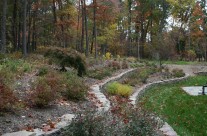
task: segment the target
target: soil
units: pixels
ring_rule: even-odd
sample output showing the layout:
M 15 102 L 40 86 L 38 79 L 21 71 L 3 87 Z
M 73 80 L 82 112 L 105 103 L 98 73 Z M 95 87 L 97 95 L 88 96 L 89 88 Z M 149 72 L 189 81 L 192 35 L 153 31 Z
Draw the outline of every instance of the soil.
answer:
M 68 101 L 61 98 L 60 98 L 53 103 L 52 103 L 47 107 L 42 109 L 28 106 L 19 105 L 19 108 L 12 109 L 12 110 L 5 113 L 0 113 L 0 135 L 6 133 L 14 132 L 27 129 L 29 127 L 33 128 L 33 129 L 37 128 L 41 128 L 43 124 L 48 123 L 48 121 L 55 122 L 57 122 L 59 118 L 60 117 L 65 114 L 70 114 L 74 113 L 74 111 L 78 109 L 82 109 L 84 106 L 84 104 L 88 103 L 88 101 L 76 102 Z M 32 82 L 34 82 L 37 77 L 36 72 L 32 72 L 32 74 L 27 74 L 25 75 L 14 84 L 14 92 L 20 102 L 22 102 L 27 99 L 28 99 L 28 97 L 31 92 L 31 86 Z
M 73 113 L 73 109 L 75 109 L 79 107 L 76 103 L 73 103 L 71 102 L 66 105 L 53 105 L 47 108 L 42 109 L 28 108 L 24 110 L 16 110 L 11 112 L 5 113 L 0 116 L 0 134 L 1 134 L 18 131 L 25 129 L 29 127 L 36 128 L 41 128 L 42 126 L 42 124 L 49 122 L 47 121 L 51 121 L 55 122 L 58 121 L 58 118 L 67 113 Z
M 87 100 L 79 102 L 66 101 L 66 100 L 59 99 L 46 108 L 41 109 L 37 108 L 32 108 L 28 107 L 22 108 L 17 109 L 3 113 L 0 112 L 0 135 L 1 135 L 5 133 L 9 133 L 27 129 L 27 128 L 31 128 L 35 129 L 36 128 L 40 128 L 45 124 L 49 122 L 58 122 L 59 119 L 62 115 L 67 114 L 73 114 L 78 110 L 83 110 L 86 106 L 90 104 L 91 103 Z M 14 84 L 14 92 L 20 101 L 26 100 L 25 99 L 30 93 L 31 84 L 34 82 L 37 77 L 37 72 L 33 72 L 25 75 Z M 91 86 L 97 83 L 101 82 L 101 80 L 85 77 L 84 79 L 85 83 L 89 86 Z M 122 72 L 124 70 L 120 70 L 115 73 L 112 75 L 116 75 Z

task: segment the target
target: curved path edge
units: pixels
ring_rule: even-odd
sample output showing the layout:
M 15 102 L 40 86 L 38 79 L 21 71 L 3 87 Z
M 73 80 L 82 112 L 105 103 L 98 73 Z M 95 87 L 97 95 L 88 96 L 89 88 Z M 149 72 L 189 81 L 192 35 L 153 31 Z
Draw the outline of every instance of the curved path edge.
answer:
M 74 114 L 66 114 L 61 117 L 61 121 L 56 124 L 54 129 L 51 131 L 45 132 L 42 130 L 38 128 L 36 130 L 35 128 L 33 132 L 26 131 L 26 130 L 15 132 L 3 134 L 2 136 L 56 136 L 60 134 L 62 129 L 69 125 L 70 124 L 72 120 L 75 116 Z M 111 77 L 102 81 L 101 82 L 91 86 L 90 88 L 92 93 L 94 93 L 97 98 L 103 105 L 102 107 L 98 107 L 98 111 L 105 111 L 109 110 L 110 106 L 110 102 L 106 97 L 101 91 L 100 88 L 107 83 L 111 81 L 116 80 L 120 78 L 124 75 L 136 69 L 128 69 L 123 72 L 122 72 L 117 75 Z
M 170 79 L 166 80 L 158 81 L 146 84 L 139 88 L 131 95 L 129 99 L 131 100 L 131 104 L 135 106 L 137 101 L 139 101 L 139 100 L 146 92 L 146 90 L 156 85 L 169 83 L 173 83 L 181 81 L 186 79 L 191 76 L 188 74 L 187 74 L 183 77 Z M 171 126 L 166 122 L 165 122 L 163 126 L 158 130 L 161 130 L 162 131 L 164 135 L 169 136 L 178 136 L 177 134 Z M 157 119 L 160 120 L 162 119 Z
M 103 93 L 102 93 L 100 88 L 103 88 L 101 87 L 109 82 L 116 80 L 120 78 L 124 75 L 136 69 L 129 69 L 115 76 L 109 78 L 105 80 L 100 83 L 96 84 L 92 86 L 91 87 L 92 93 L 94 93 L 94 94 L 97 98 L 102 104 L 103 105 L 102 107 L 98 107 L 98 111 L 108 111 L 110 107 L 110 102 Z

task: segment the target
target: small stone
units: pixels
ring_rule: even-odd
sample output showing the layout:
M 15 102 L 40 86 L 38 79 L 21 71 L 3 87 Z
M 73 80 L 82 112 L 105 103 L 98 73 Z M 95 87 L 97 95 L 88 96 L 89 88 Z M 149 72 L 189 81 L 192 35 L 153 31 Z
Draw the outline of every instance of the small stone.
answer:
M 3 134 L 2 136 L 34 136 L 37 134 L 34 132 L 30 132 L 23 130 L 25 131 L 21 131 L 12 133 Z
M 66 114 L 61 117 L 62 121 L 70 121 L 76 116 L 73 114 Z

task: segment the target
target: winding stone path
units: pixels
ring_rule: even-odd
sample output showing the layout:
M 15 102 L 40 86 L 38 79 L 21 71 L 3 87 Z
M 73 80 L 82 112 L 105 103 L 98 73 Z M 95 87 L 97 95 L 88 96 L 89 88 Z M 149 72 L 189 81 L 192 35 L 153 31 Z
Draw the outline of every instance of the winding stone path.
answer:
M 25 131 L 26 130 L 16 132 L 3 134 L 2 136 L 54 136 L 59 134 L 62 128 L 63 128 L 70 124 L 75 115 L 73 114 L 66 114 L 61 117 L 61 121 L 56 124 L 55 126 L 56 128 L 51 131 L 45 132 L 43 130 L 39 129 L 34 129 L 34 131 L 33 132 Z M 110 102 L 106 97 L 101 91 L 100 88 L 105 84 L 111 81 L 116 80 L 120 78 L 124 75 L 128 73 L 129 72 L 133 71 L 135 69 L 129 69 L 119 74 L 102 81 L 103 82 L 101 82 L 90 87 L 92 91 L 100 102 L 104 105 L 97 110 L 101 111 L 105 111 L 109 110 L 110 106 Z
M 56 124 L 56 129 L 53 130 L 48 132 L 44 132 L 40 129 L 35 129 L 34 132 L 22 131 L 11 133 L 4 134 L 3 136 L 46 136 L 55 135 L 59 133 L 60 133 L 60 129 L 63 128 L 68 125 L 74 117 L 74 115 L 72 114 L 66 114 L 61 117 L 61 121 L 60 122 Z M 194 70 L 185 66 L 171 65 L 167 65 L 170 69 L 173 68 L 179 68 L 183 69 L 186 74 L 186 76 L 181 78 L 170 79 L 168 80 L 158 81 L 151 83 L 143 85 L 143 86 L 136 90 L 134 94 L 131 95 L 129 99 L 130 99 L 132 104 L 135 105 L 137 100 L 139 99 L 139 96 L 141 96 L 147 88 L 154 86 L 152 85 L 162 84 L 166 83 L 175 82 L 185 79 L 190 76 L 193 76 L 194 74 Z M 105 84 L 111 81 L 116 80 L 120 78 L 124 75 L 134 70 L 135 69 L 129 69 L 125 71 L 115 76 L 114 76 L 102 81 L 103 82 L 94 85 L 90 87 L 92 92 L 94 93 L 97 98 L 97 99 L 104 105 L 97 110 L 101 111 L 105 111 L 109 110 L 110 106 L 110 102 L 106 97 L 101 91 L 100 88 Z M 177 136 L 177 134 L 170 125 L 166 122 L 165 123 L 162 128 L 160 128 L 164 135 L 169 136 Z M 202 70 L 207 67 L 199 67 L 199 70 L 196 71 Z
M 109 78 L 105 80 L 100 83 L 96 84 L 92 86 L 91 87 L 92 92 L 94 93 L 97 98 L 103 105 L 102 107 L 98 107 L 98 110 L 101 111 L 108 111 L 110 107 L 110 102 L 106 97 L 101 91 L 100 88 L 107 83 L 111 81 L 112 81 L 116 80 L 120 78 L 124 75 L 134 70 L 135 69 L 129 69 L 115 76 Z

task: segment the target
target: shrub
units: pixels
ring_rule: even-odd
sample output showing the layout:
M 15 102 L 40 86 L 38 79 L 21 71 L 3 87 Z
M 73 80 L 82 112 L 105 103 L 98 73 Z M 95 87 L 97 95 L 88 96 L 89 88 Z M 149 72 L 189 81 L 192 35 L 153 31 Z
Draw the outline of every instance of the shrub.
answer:
M 31 64 L 27 63 L 23 63 L 22 70 L 22 72 L 31 72 L 32 68 Z
M 109 62 L 108 66 L 111 67 L 116 70 L 121 68 L 120 63 L 116 61 L 113 61 Z
M 128 62 L 133 63 L 137 61 L 138 60 L 134 57 L 128 57 L 127 60 Z
M 20 74 L 18 75 L 20 75 L 26 72 L 30 72 L 32 69 L 32 68 L 31 64 L 30 64 L 23 60 L 19 59 L 20 60 L 10 59 L 5 59 L 3 63 L 2 61 L 2 69 L 6 69 L 5 68 L 10 71 L 10 72 L 15 74 L 16 75 Z
M 148 78 L 150 73 L 149 72 L 147 69 L 142 69 L 139 74 L 139 79 L 140 77 L 141 82 L 146 83 L 147 79 Z
M 53 92 L 61 92 L 63 89 L 64 83 L 65 81 L 64 76 L 54 71 L 50 71 L 49 73 L 45 75 L 44 79 L 47 84 L 48 85 L 50 86 Z
M 107 52 L 105 56 L 106 59 L 109 60 L 111 59 L 111 53 L 109 52 Z
M 126 69 L 130 67 L 129 66 L 127 62 L 125 61 L 123 61 L 122 64 L 122 69 Z
M 107 85 L 106 89 L 109 94 L 114 95 L 119 95 L 125 97 L 129 97 L 130 94 L 131 96 L 132 91 L 132 87 L 131 87 L 127 85 L 123 85 L 117 82 L 112 82 L 114 83 L 109 83 L 111 84 Z
M 181 77 L 185 76 L 185 74 L 182 69 L 173 69 L 172 71 L 172 75 L 175 77 Z
M 188 60 L 193 61 L 195 60 L 196 56 L 196 54 L 194 50 L 188 50 L 187 52 L 187 56 Z
M 129 136 L 139 135 L 142 136 L 149 136 L 158 135 L 158 131 L 157 133 L 156 130 L 157 126 L 159 129 L 158 123 L 157 121 L 153 119 L 153 117 L 148 114 L 150 113 L 148 113 L 142 109 L 127 109 L 132 111 L 128 112 L 128 122 L 125 127 L 124 130 L 124 135 Z
M 4 79 L 1 81 L 7 85 L 9 85 L 13 84 L 14 78 L 15 77 L 14 73 L 13 73 L 8 69 L 4 67 L 0 68 L 0 79 Z
M 86 94 L 88 90 L 88 86 L 86 85 L 85 84 L 82 78 L 79 77 L 73 73 L 71 73 L 67 72 L 66 75 L 65 85 L 66 85 L 64 92 L 63 90 L 64 97 L 65 95 L 68 99 L 73 100 L 81 100 L 85 99 Z
M 10 58 L 15 59 L 19 59 L 23 57 L 22 52 L 18 51 L 14 52 L 9 55 Z
M 155 71 L 152 69 L 150 69 L 146 67 L 146 68 L 139 69 L 135 70 L 128 74 L 125 78 L 126 79 L 122 81 L 122 83 L 132 85 L 130 86 L 135 86 L 140 84 L 141 83 L 146 83 L 147 80 L 150 74 L 151 74 Z
M 88 76 L 89 77 L 94 78 L 100 80 L 105 79 L 103 78 L 111 76 L 113 71 L 114 71 L 114 69 L 107 67 L 106 67 L 99 69 L 89 70 L 87 74 Z
M 51 88 L 50 84 L 49 86 L 45 78 L 40 78 L 33 84 L 32 89 L 32 93 L 30 97 L 31 101 L 33 106 L 36 106 L 40 108 L 48 106 L 52 101 L 56 100 L 57 96 L 57 92 Z
M 68 126 L 63 130 L 61 135 L 64 136 L 117 136 L 138 136 L 153 135 L 157 135 L 156 129 L 158 128 L 157 122 L 150 116 L 145 112 L 139 109 L 135 109 L 132 107 L 123 109 L 125 116 L 125 117 L 116 116 L 116 115 L 111 113 L 110 111 L 104 112 L 98 112 L 97 114 L 96 110 L 88 110 L 91 107 L 86 107 L 87 111 L 79 112 L 77 113 L 75 117 L 72 121 L 69 126 Z
M 116 56 L 117 60 L 120 60 L 121 59 L 120 55 L 118 55 Z
M 0 60 L 2 60 L 6 58 L 6 55 L 1 53 L 0 54 Z
M 38 71 L 38 76 L 43 76 L 47 74 L 48 73 L 48 69 L 45 67 L 41 67 Z
M 70 67 L 74 67 L 78 72 L 78 76 L 83 76 L 86 72 L 86 63 L 82 55 L 77 52 L 77 51 L 70 49 L 66 50 L 68 49 L 62 49 L 56 48 L 54 49 L 49 49 L 45 54 L 46 57 L 48 57 L 54 62 L 59 65 L 62 69 L 60 70 L 65 71 L 66 71 L 65 67 L 67 66 Z
M 13 93 L 13 92 L 7 85 L 3 83 L 3 79 L 0 79 L 0 112 L 8 110 L 12 110 L 10 109 L 13 108 L 15 106 L 17 99 Z

